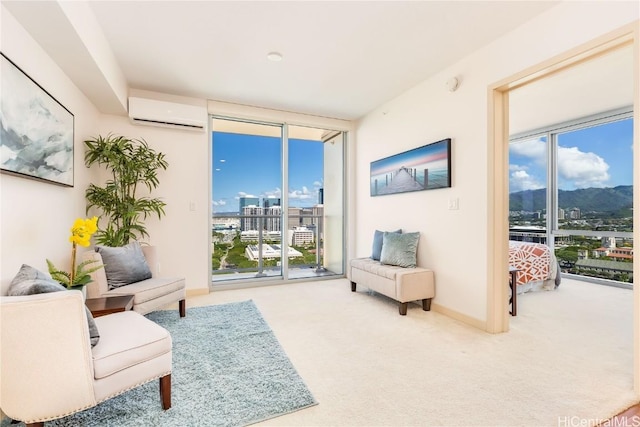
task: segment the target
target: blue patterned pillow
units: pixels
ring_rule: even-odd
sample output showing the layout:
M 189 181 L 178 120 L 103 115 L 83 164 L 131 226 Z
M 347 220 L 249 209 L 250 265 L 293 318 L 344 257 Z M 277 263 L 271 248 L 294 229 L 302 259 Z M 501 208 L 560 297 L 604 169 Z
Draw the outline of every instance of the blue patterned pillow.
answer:
M 373 260 L 380 261 L 381 254 L 383 243 L 383 234 L 386 232 L 375 230 L 374 235 L 372 249 L 372 253 L 371 257 Z M 392 233 L 402 233 L 402 229 L 398 229 Z
M 381 264 L 393 265 L 403 267 L 416 267 L 417 260 L 416 256 L 420 233 L 419 232 L 407 233 L 402 234 L 385 232 L 383 235 L 383 242 L 380 260 Z

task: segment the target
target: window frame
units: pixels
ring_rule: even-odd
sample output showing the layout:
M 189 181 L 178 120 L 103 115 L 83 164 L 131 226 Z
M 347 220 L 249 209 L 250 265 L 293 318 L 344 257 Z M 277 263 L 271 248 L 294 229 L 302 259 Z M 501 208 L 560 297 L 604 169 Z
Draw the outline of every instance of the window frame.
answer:
M 551 125 L 515 134 L 509 137 L 509 144 L 515 142 L 542 136 L 546 136 L 547 159 L 546 206 L 546 244 L 555 252 L 556 248 L 555 241 L 556 237 L 565 236 L 612 237 L 633 238 L 633 231 L 629 232 L 597 231 L 565 229 L 558 229 L 558 209 L 559 205 L 557 172 L 558 168 L 558 135 L 565 133 L 616 122 L 634 118 L 633 106 L 627 106 L 621 108 L 610 110 L 592 115 L 581 117 L 573 120 L 561 122 Z M 569 276 L 579 279 L 596 283 L 631 288 L 633 284 L 628 284 L 611 280 L 569 274 Z

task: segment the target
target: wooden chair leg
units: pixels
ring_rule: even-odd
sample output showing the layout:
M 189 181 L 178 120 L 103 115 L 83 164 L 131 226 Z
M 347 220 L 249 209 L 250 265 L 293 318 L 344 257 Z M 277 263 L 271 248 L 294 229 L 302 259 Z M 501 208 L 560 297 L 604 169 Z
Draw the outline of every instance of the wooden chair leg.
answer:
M 356 291 L 356 283 L 352 281 L 351 282 L 351 291 L 354 292 Z
M 171 374 L 168 374 L 160 378 L 159 382 L 160 388 L 160 392 L 163 410 L 167 410 L 171 408 Z
M 430 311 L 431 301 L 431 299 L 429 298 L 427 299 L 423 299 L 422 302 L 423 310 L 426 311 Z
M 179 309 L 180 317 L 185 317 L 186 315 L 186 303 L 184 299 L 179 301 Z
M 43 427 L 44 426 L 44 422 L 35 422 L 37 423 L 24 424 L 27 426 Z M 21 423 L 21 421 L 15 419 L 11 419 L 10 424 L 12 425 Z
M 399 314 L 402 315 L 406 315 L 407 311 L 407 302 L 402 302 L 404 303 L 400 303 L 399 310 Z

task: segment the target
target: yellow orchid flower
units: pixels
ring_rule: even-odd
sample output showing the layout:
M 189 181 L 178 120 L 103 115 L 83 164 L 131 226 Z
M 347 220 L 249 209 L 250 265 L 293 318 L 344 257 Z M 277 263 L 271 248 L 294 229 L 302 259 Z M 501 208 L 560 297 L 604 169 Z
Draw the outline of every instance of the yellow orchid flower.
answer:
M 91 219 L 87 219 L 86 218 L 85 223 L 87 230 L 87 232 L 91 234 L 92 235 L 98 230 L 97 223 L 98 219 L 95 215 Z
M 97 224 L 98 219 L 95 215 L 91 218 L 77 218 L 74 222 L 71 228 L 71 235 L 68 240 L 72 243 L 71 272 L 69 273 L 56 269 L 48 259 L 49 270 L 53 277 L 60 281 L 65 283 L 69 287 L 80 284 L 81 285 L 85 284 L 90 280 L 89 273 L 100 267 L 95 268 L 85 271 L 84 268 L 87 262 L 80 264 L 76 270 L 76 249 L 77 245 L 88 247 L 90 244 L 91 237 L 97 230 Z
M 71 235 L 69 239 L 73 244 L 77 244 L 87 248 L 90 244 L 90 239 L 92 235 L 97 231 L 97 217 L 93 216 L 95 217 L 84 219 L 80 218 L 76 219 L 71 229 Z

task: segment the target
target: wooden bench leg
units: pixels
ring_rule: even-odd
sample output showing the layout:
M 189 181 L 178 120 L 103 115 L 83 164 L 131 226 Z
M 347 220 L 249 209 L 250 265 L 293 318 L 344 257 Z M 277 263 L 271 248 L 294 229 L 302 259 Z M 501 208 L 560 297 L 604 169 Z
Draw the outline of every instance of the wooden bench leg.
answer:
M 400 303 L 399 310 L 399 314 L 402 315 L 406 315 L 407 311 L 407 302 L 402 302 L 404 303 Z
M 431 302 L 431 298 L 427 298 L 429 299 L 423 299 L 422 302 L 422 306 L 424 311 L 430 311 Z
M 171 374 L 168 374 L 160 378 L 159 382 L 160 388 L 160 392 L 163 410 L 167 410 L 171 408 Z
M 356 283 L 352 281 L 351 282 L 351 291 L 354 292 L 356 291 Z
M 180 317 L 185 317 L 186 315 L 186 303 L 184 299 L 183 299 L 179 301 L 179 311 Z

